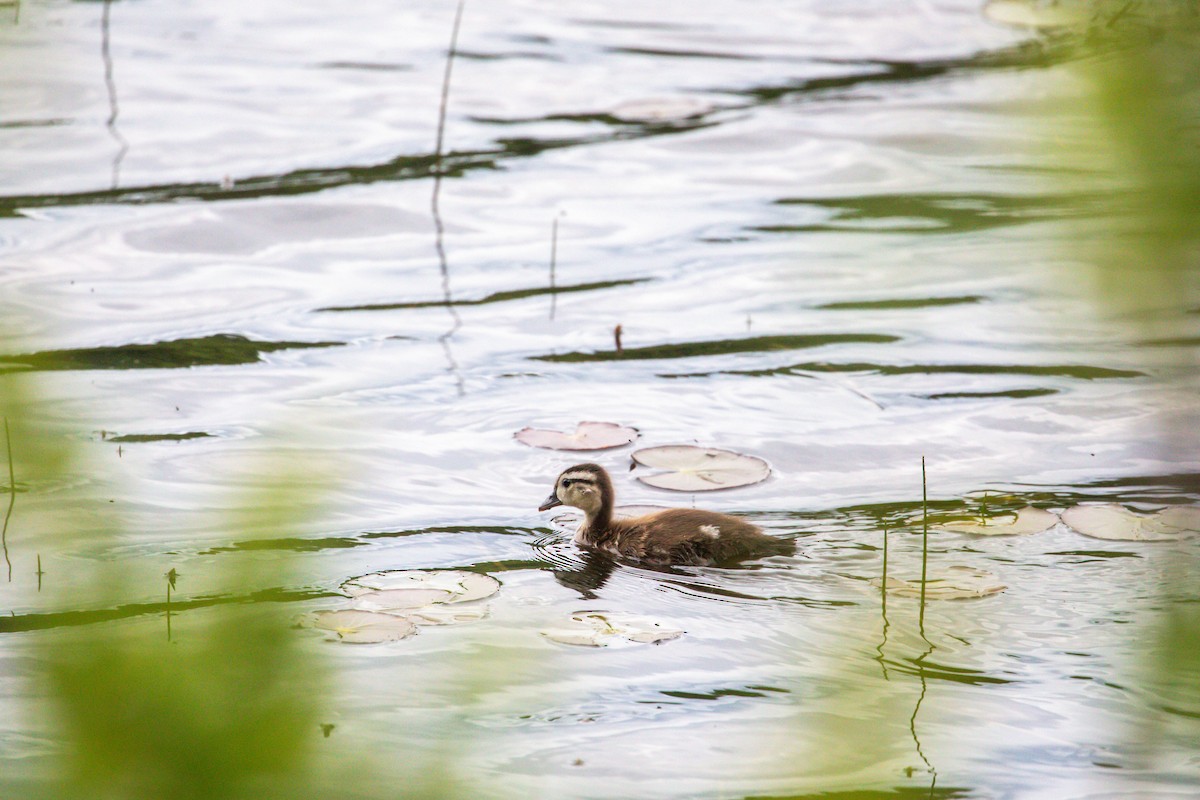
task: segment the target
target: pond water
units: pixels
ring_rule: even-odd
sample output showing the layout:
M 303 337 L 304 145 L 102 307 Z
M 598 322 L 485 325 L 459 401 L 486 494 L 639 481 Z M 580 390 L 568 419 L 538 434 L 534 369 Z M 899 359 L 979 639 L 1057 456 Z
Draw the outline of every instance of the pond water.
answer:
M 352 796 L 391 797 L 414 755 L 454 750 L 457 775 L 478 796 L 678 798 L 811 795 L 869 790 L 925 797 L 1188 797 L 1200 786 L 1195 713 L 1168 708 L 1140 678 L 1167 570 L 1196 544 L 1091 540 L 1062 525 L 1029 537 L 931 536 L 929 570 L 960 564 L 989 571 L 1008 588 L 983 599 L 930 603 L 877 591 L 887 528 L 891 575 L 920 578 L 922 457 L 935 513 L 1107 501 L 1145 510 L 1197 502 L 1200 457 L 1177 432 L 1196 424 L 1197 299 L 1183 292 L 1111 309 L 1069 241 L 1081 201 L 1053 177 L 1088 169 L 1057 149 L 1047 120 L 1078 90 L 1051 43 L 986 22 L 978 2 L 596 3 L 467 3 L 442 132 L 445 175 L 434 199 L 439 108 L 454 3 L 45 2 L 0 9 L 0 162 L 0 294 L 13 360 L 37 376 L 37 414 L 82 453 L 55 483 L 22 481 L 23 427 L 11 431 L 18 476 L 0 596 L 0 796 L 43 796 L 60 746 L 36 681 L 46 643 L 67 629 L 160 632 L 165 572 L 178 570 L 172 635 L 182 642 L 228 599 L 282 602 L 296 615 L 346 604 L 337 587 L 352 577 L 388 569 L 470 569 L 501 581 L 485 618 L 382 645 L 341 646 L 298 632 L 333 668 L 332 733 L 315 747 L 333 761 L 368 751 L 380 759 Z M 666 572 L 589 558 L 537 507 L 561 468 L 593 459 L 614 471 L 620 501 L 729 510 L 799 543 L 798 552 L 728 569 L 691 567 Z M 693 495 L 650 489 L 627 470 L 634 447 L 682 443 L 733 449 L 767 459 L 773 477 L 744 489 Z M 639 616 L 684 634 L 660 643 L 573 648 L 540 635 L 582 612 Z M 525 447 L 512 434 L 527 425 L 571 430 L 579 420 L 611 420 L 640 429 L 635 446 L 580 455 Z M 285 527 L 251 520 L 231 532 L 231 514 L 284 471 L 304 490 Z M 124 576 L 117 597 L 94 598 L 87 589 L 102 564 Z M 1168 716 L 1151 753 L 1136 737 L 1148 709 Z M 1184 338 L 1152 342 L 1141 323 L 1168 321 Z M 223 581 L 235 569 L 251 576 L 230 596 Z M 1196 602 L 1195 581 L 1177 587 L 1177 602 Z

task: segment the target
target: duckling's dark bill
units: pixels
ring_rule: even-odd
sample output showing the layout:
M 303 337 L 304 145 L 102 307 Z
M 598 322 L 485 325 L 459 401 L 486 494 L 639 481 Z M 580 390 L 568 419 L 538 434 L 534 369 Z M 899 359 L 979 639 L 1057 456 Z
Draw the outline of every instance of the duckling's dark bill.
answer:
M 543 503 L 538 510 L 541 511 L 545 511 L 557 506 L 562 505 L 562 501 L 553 492 Z

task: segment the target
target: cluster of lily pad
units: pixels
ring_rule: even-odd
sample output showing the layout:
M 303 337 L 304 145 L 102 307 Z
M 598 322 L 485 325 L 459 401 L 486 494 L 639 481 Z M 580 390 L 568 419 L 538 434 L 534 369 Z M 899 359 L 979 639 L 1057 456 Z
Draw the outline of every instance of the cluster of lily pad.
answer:
M 350 600 L 343 608 L 321 610 L 304 615 L 299 621 L 300 626 L 323 631 L 336 640 L 348 643 L 377 643 L 400 640 L 415 634 L 420 626 L 453 624 L 481 619 L 488 615 L 488 604 L 481 602 L 499 591 L 500 582 L 489 575 L 461 570 L 389 570 L 353 578 L 343 583 L 340 589 Z
M 727 450 L 689 445 L 666 445 L 635 450 L 631 455 L 634 465 L 660 470 L 656 473 L 635 475 L 638 480 L 653 487 L 689 493 L 741 487 L 761 482 L 771 475 L 770 466 L 761 458 Z M 513 434 L 518 441 L 533 447 L 565 451 L 606 450 L 630 444 L 640 436 L 637 429 L 612 423 L 581 421 L 573 433 L 545 429 L 525 428 Z
M 1186 534 L 1200 532 L 1200 507 L 1175 506 L 1149 513 L 1136 513 L 1121 505 L 1113 503 L 1083 504 L 1069 507 L 1060 514 L 1027 506 L 1015 511 L 975 521 L 950 522 L 936 526 L 940 530 L 978 535 L 1026 535 L 1044 532 L 1061 523 L 1079 533 L 1093 538 L 1121 541 L 1157 541 L 1174 540 Z
M 1029 506 L 980 519 L 938 523 L 933 526 L 934 530 L 985 536 L 1031 535 L 1047 531 L 1062 523 L 1075 532 L 1095 538 L 1113 541 L 1171 541 L 1188 534 L 1200 533 L 1200 507 L 1175 506 L 1148 513 L 1138 513 L 1114 503 L 1072 505 L 1060 514 Z M 951 566 L 938 570 L 924 582 L 926 600 L 965 599 L 983 597 L 1003 591 L 1006 587 L 997 576 L 984 570 L 966 566 Z M 892 577 L 870 580 L 871 585 L 900 596 L 921 596 L 921 583 Z

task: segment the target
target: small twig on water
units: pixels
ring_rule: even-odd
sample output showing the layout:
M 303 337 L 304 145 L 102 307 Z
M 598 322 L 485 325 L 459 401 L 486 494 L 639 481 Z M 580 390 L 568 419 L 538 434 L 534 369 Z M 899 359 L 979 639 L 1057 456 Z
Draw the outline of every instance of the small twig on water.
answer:
M 621 355 L 623 351 L 622 344 L 622 334 L 623 330 L 621 325 L 619 324 L 615 326 L 613 333 L 615 345 L 615 351 L 617 355 Z

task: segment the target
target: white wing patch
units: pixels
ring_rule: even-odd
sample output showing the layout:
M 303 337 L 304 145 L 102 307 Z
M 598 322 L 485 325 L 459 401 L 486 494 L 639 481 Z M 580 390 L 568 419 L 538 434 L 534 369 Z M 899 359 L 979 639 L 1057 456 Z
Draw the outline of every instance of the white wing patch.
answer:
M 718 539 L 720 535 L 720 530 L 718 526 L 710 524 L 704 524 L 699 526 L 699 532 L 713 539 Z

